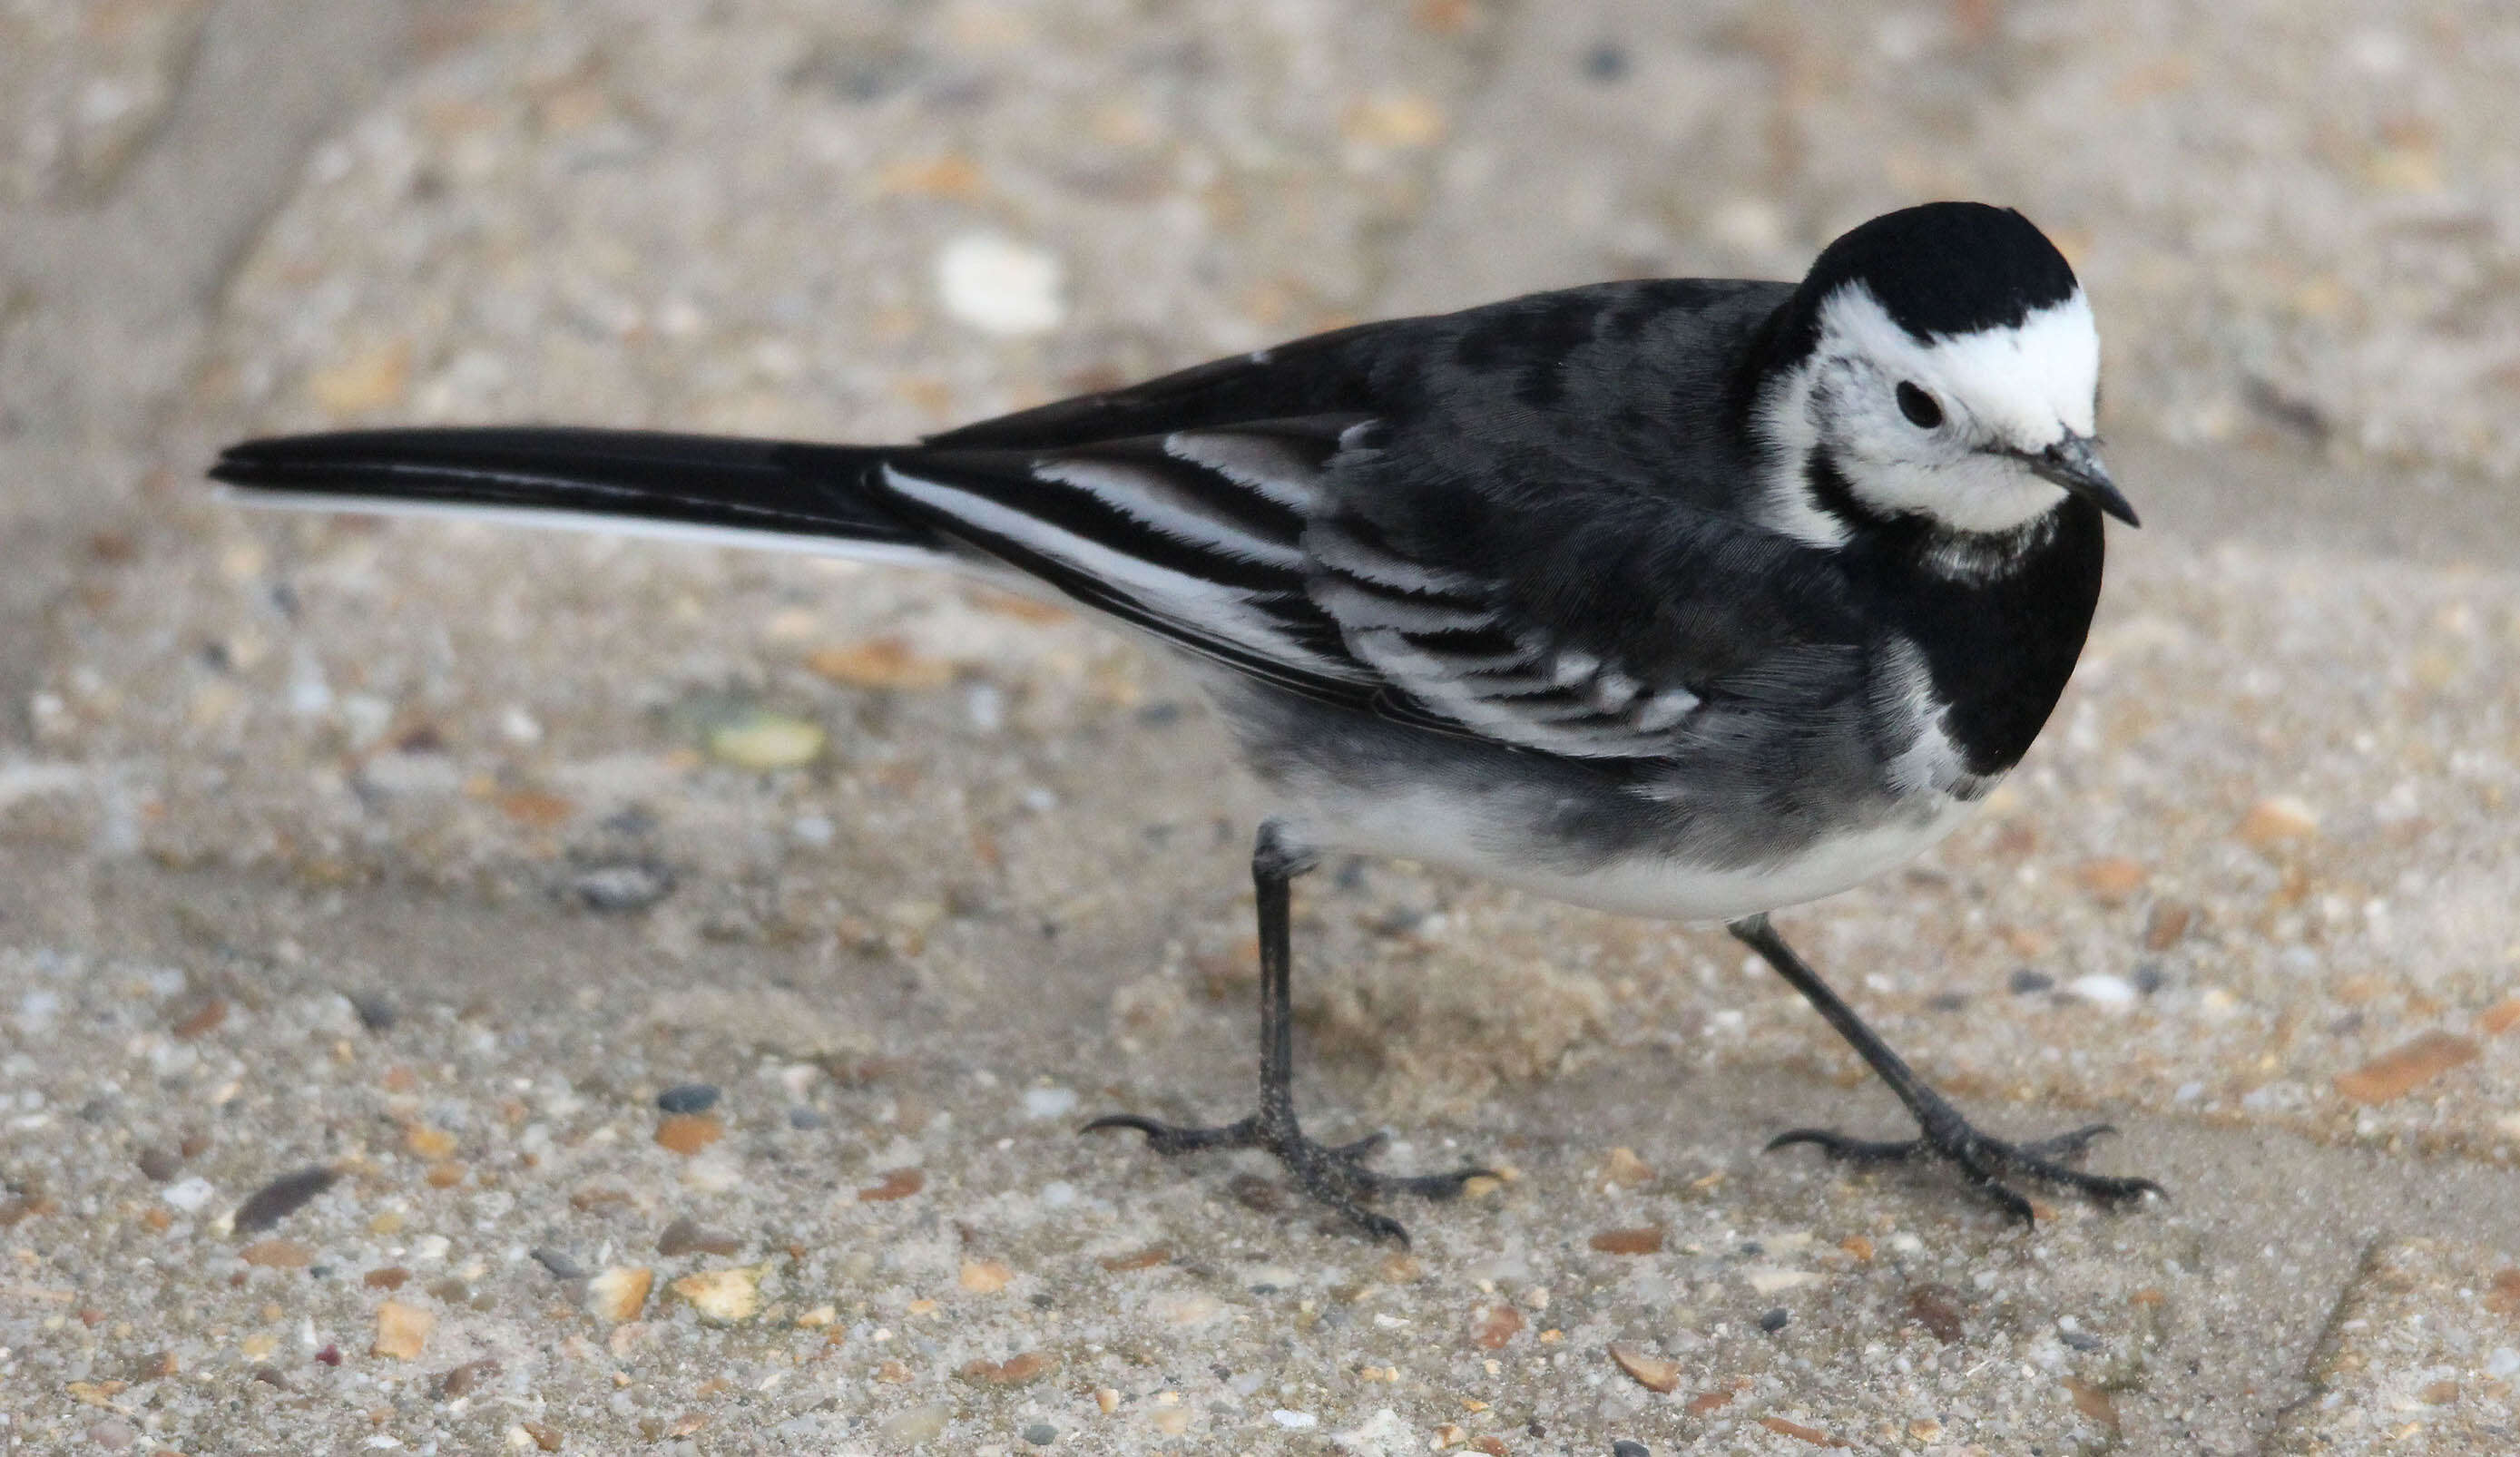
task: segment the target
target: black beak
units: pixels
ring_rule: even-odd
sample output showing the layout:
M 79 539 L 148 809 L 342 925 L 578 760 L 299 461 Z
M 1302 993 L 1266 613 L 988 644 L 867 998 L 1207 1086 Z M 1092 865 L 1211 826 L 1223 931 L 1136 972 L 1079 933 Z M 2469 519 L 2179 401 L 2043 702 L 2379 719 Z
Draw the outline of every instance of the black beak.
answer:
M 2036 453 L 2021 453 L 2031 471 L 2067 492 L 2092 503 L 2107 514 L 2135 527 L 2140 524 L 2134 508 L 2117 487 L 2098 455 L 2096 438 L 2068 433 L 2057 443 Z

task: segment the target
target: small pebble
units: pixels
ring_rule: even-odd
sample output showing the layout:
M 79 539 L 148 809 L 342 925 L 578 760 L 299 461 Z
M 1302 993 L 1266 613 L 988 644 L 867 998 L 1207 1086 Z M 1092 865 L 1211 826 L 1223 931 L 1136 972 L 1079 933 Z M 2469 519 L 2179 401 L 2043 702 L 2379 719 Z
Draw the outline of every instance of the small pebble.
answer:
M 994 234 L 969 232 L 951 240 L 937 256 L 935 282 L 939 300 L 949 316 L 983 332 L 1006 336 L 1042 333 L 1058 327 L 1066 317 L 1060 260 L 1041 248 Z
M 427 1308 L 389 1300 L 380 1303 L 377 1313 L 377 1331 L 370 1353 L 407 1360 L 416 1359 L 422 1352 L 436 1321 L 436 1315 Z
M 599 1317 L 616 1324 L 637 1318 L 652 1287 L 652 1271 L 646 1267 L 613 1267 L 593 1278 L 587 1287 L 587 1302 L 590 1310 Z
M 705 739 L 708 756 L 733 768 L 756 772 L 768 772 L 801 767 L 821 757 L 829 736 L 821 726 L 796 718 L 755 708 L 712 728 Z
M 1903 1311 L 1904 1320 L 1922 1326 L 1945 1345 L 1959 1341 L 1965 1333 L 1965 1320 L 1955 1294 L 1945 1286 L 1927 1285 L 1912 1289 Z
M 398 1021 L 398 1012 L 392 1003 L 380 995 L 372 993 L 350 993 L 348 998 L 357 1017 L 364 1029 L 371 1033 L 381 1034 L 391 1031 Z
M 2125 979 L 2108 974 L 2092 974 L 2081 977 L 2069 984 L 2066 990 L 2082 999 L 2103 1007 L 2123 1007 L 2133 1002 L 2137 995 L 2137 988 Z
M 2145 884 L 2149 871 L 2139 862 L 2120 856 L 2090 861 L 2078 866 L 2075 873 L 2088 892 L 2101 905 L 2113 906 L 2123 904 Z
M 591 1272 L 580 1265 L 564 1251 L 549 1247 L 538 1247 L 530 1252 L 531 1258 L 541 1264 L 557 1279 L 571 1280 L 588 1278 Z
M 1625 1188 L 1635 1188 L 1650 1182 L 1655 1176 L 1654 1170 L 1642 1160 L 1631 1148 L 1620 1146 L 1611 1150 L 1603 1166 L 1600 1175 L 1603 1183 Z
M 883 1171 L 878 1184 L 858 1189 L 857 1196 L 861 1202 L 888 1202 L 912 1197 L 924 1189 L 924 1171 L 916 1168 L 903 1168 Z
M 1046 1120 L 1063 1118 L 1073 1113 L 1079 1102 L 1078 1096 L 1073 1089 L 1062 1087 L 1033 1087 L 1023 1093 L 1023 1103 L 1027 1117 L 1036 1120 Z
M 1597 82 L 1605 83 L 1618 81 L 1628 74 L 1631 63 L 1627 51 L 1615 42 L 1603 42 L 1596 45 L 1586 52 L 1581 66 L 1587 78 Z
M 159 1145 L 154 1145 L 141 1150 L 136 1162 L 143 1174 L 154 1182 L 164 1183 L 173 1179 L 181 1168 L 181 1159 L 175 1150 Z
M 1592 1236 L 1589 1242 L 1590 1248 L 1597 1252 L 1626 1256 L 1640 1256 L 1659 1253 L 1663 1249 L 1665 1236 L 1663 1228 L 1657 1224 L 1639 1227 L 1604 1230 Z
M 2280 796 L 2263 801 L 2252 809 L 2235 829 L 2238 837 L 2253 847 L 2265 849 L 2283 842 L 2308 838 L 2317 833 L 2320 817 L 2300 799 Z
M 465 1396 L 484 1384 L 493 1381 L 501 1374 L 502 1368 L 498 1360 L 485 1358 L 460 1364 L 445 1372 L 437 1381 L 437 1391 L 441 1399 L 455 1399 Z
M 1649 1448 L 1643 1443 L 1630 1439 L 1619 1439 L 1613 1442 L 1612 1453 L 1614 1457 L 1650 1457 Z
M 1023 1440 L 1034 1446 L 1048 1446 L 1054 1443 L 1058 1435 L 1057 1428 L 1047 1423 L 1037 1423 L 1026 1427 L 1021 1434 Z
M 740 1252 L 741 1242 L 732 1236 L 704 1228 L 689 1217 L 677 1217 L 658 1236 L 656 1247 L 658 1254 L 671 1258 L 693 1253 L 730 1257 Z
M 199 1176 L 194 1176 L 169 1186 L 160 1196 L 167 1204 L 187 1214 L 196 1213 L 215 1197 L 215 1189 L 207 1180 Z
M 719 1121 L 706 1115 L 672 1114 L 661 1120 L 652 1138 L 657 1144 L 687 1157 L 697 1154 L 722 1137 L 724 1130 Z
M 708 1319 L 729 1323 L 749 1319 L 760 1307 L 758 1286 L 766 1266 L 752 1266 L 704 1271 L 674 1281 L 670 1288 Z
M 701 1114 L 709 1111 L 719 1101 L 720 1091 L 714 1084 L 700 1083 L 687 1083 L 668 1088 L 656 1096 L 656 1106 L 667 1114 Z
M 942 1434 L 953 1413 L 953 1408 L 949 1403 L 937 1402 L 911 1408 L 896 1414 L 876 1427 L 875 1434 L 878 1439 L 890 1444 L 909 1445 L 932 1439 Z
M 2008 980 L 2008 990 L 2016 994 L 2032 994 L 2050 991 L 2054 985 L 2053 979 L 2048 975 L 2026 967 L 2013 970 Z
M 109 1418 L 89 1428 L 87 1435 L 95 1445 L 111 1452 L 129 1448 L 137 1439 L 138 1434 L 128 1423 Z
M 588 866 L 576 872 L 567 883 L 567 895 L 589 909 L 608 913 L 636 911 L 653 905 L 672 892 L 675 883 L 671 873 L 658 866 L 638 862 L 621 862 Z
M 959 1373 L 965 1379 L 991 1385 L 1011 1387 L 1028 1385 L 1057 1369 L 1058 1362 L 1056 1356 L 1038 1350 L 1019 1353 L 1003 1362 L 991 1362 L 984 1359 L 973 1359 L 961 1367 Z
M 1789 1324 L 1791 1317 L 1789 1311 L 1782 1307 L 1775 1307 L 1762 1314 L 1759 1318 L 1759 1326 L 1765 1332 L 1773 1334 L 1782 1331 Z
M 1303 1430 L 1317 1426 L 1318 1420 L 1313 1414 L 1281 1408 L 1272 1411 L 1271 1418 L 1277 1425 L 1289 1430 Z
M 798 1106 L 788 1109 L 787 1120 L 792 1129 L 811 1130 L 822 1128 L 828 1125 L 828 1119 L 818 1111 L 809 1107 Z
M 1623 1344 L 1612 1344 L 1607 1351 L 1619 1368 L 1639 1384 L 1658 1393 L 1668 1393 L 1675 1390 L 1683 1372 L 1678 1362 L 1653 1356 L 1642 1349 Z
M 2479 1056 L 2481 1047 L 2474 1039 L 2434 1029 L 2380 1055 L 2359 1068 L 2335 1077 L 2333 1085 L 2347 1098 L 2366 1104 L 2386 1103 Z

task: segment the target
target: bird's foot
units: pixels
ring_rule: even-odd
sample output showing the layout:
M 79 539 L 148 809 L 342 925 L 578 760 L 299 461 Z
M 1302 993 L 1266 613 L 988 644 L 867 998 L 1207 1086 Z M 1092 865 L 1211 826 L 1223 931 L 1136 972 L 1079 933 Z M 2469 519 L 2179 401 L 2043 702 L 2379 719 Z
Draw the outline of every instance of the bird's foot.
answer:
M 1927 1119 L 1918 1137 L 1902 1141 L 1860 1140 L 1828 1129 L 1797 1128 L 1778 1135 L 1766 1146 L 1771 1150 L 1797 1144 L 1814 1144 L 1834 1160 L 1860 1164 L 1907 1163 L 1937 1158 L 1957 1166 L 1973 1187 L 2025 1225 L 2036 1221 L 2031 1202 L 2002 1181 L 2007 1175 L 2073 1190 L 2106 1206 L 2129 1204 L 2147 1194 L 2167 1197 L 2166 1191 L 2152 1179 L 2095 1174 L 2074 1168 L 2096 1138 L 2116 1131 L 2110 1125 L 2097 1124 L 2038 1141 L 2012 1143 L 1981 1133 L 1955 1112 L 1945 1110 L 1947 1116 Z
M 1372 1236 L 1409 1244 L 1406 1230 L 1396 1219 L 1364 1207 L 1364 1202 L 1388 1193 L 1402 1193 L 1441 1202 L 1458 1197 L 1472 1178 L 1494 1175 L 1475 1166 L 1440 1174 L 1399 1175 L 1374 1170 L 1366 1164 L 1388 1140 L 1380 1132 L 1344 1145 L 1324 1145 L 1304 1135 L 1290 1113 L 1274 1117 L 1263 1112 L 1221 1126 L 1173 1126 L 1136 1115 L 1111 1115 L 1093 1120 L 1080 1132 L 1130 1128 L 1146 1134 L 1152 1151 L 1166 1156 L 1207 1149 L 1260 1148 L 1277 1158 L 1308 1197 L 1333 1210 Z

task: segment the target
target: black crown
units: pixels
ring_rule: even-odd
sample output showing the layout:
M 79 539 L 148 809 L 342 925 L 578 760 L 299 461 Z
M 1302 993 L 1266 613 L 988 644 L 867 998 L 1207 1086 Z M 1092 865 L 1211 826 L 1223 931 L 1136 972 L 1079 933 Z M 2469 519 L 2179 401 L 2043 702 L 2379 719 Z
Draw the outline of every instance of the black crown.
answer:
M 2071 298 L 2078 285 L 2070 265 L 2044 234 L 2017 211 L 1977 202 L 1938 201 L 1890 212 L 1853 229 L 1828 245 L 1815 261 L 1796 298 L 1809 314 L 1841 286 L 1856 282 L 1866 286 L 1899 325 L 1920 339 L 2020 325 L 2032 312 Z

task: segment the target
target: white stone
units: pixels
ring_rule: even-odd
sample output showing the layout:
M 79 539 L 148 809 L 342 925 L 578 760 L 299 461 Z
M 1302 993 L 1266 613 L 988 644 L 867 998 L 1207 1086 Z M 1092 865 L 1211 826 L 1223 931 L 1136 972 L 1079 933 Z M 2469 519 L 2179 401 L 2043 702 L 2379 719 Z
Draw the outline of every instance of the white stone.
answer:
M 1072 1114 L 1079 1102 L 1077 1093 L 1069 1087 L 1031 1087 L 1023 1093 L 1023 1104 L 1027 1117 L 1036 1120 L 1047 1120 L 1062 1118 Z
M 165 1203 L 187 1214 L 197 1213 L 215 1197 L 215 1187 L 206 1179 L 197 1175 L 172 1184 L 162 1192 L 161 1197 Z
M 2121 1007 L 2131 1004 L 2138 994 L 2134 986 L 2124 978 L 2106 974 L 2092 974 L 2077 979 L 2068 985 L 2066 991 L 2083 999 L 2105 1007 Z
M 1058 258 L 1046 250 L 994 233 L 968 233 L 949 241 L 936 261 L 936 285 L 941 305 L 955 320 L 989 333 L 1010 336 L 1036 334 L 1055 329 L 1064 320 L 1063 270 Z

